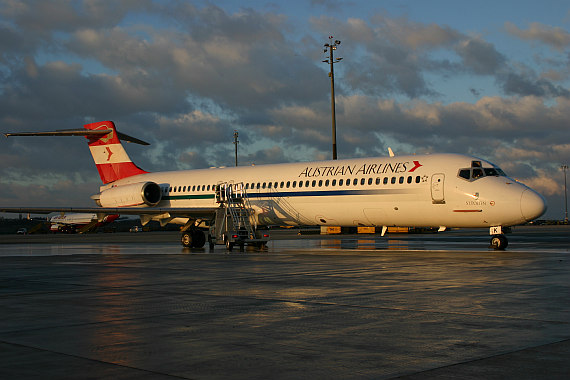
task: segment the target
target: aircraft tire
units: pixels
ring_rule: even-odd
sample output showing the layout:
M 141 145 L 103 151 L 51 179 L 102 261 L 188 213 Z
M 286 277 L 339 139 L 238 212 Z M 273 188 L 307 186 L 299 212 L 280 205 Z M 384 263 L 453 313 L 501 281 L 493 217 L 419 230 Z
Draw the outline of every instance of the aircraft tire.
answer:
M 233 250 L 234 244 L 235 243 L 230 242 L 228 238 L 224 236 L 224 239 L 227 251 L 231 252 Z
M 507 248 L 508 244 L 508 240 L 505 235 L 500 234 L 502 235 L 494 235 L 491 237 L 490 248 L 492 248 L 495 250 L 504 250 Z
M 196 229 L 191 232 L 192 238 L 192 247 L 195 248 L 203 248 L 206 242 L 206 237 L 203 231 Z
M 193 237 L 191 233 L 189 232 L 183 232 L 181 236 L 181 244 L 186 248 L 191 248 L 192 246 L 193 241 Z

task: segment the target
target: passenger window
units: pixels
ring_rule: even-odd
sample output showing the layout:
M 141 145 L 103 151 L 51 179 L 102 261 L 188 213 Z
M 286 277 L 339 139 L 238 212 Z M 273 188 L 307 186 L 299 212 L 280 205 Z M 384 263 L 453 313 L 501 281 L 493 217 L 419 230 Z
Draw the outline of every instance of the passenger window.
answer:
M 192 191 L 196 191 L 196 185 L 193 185 L 192 190 Z
M 354 186 L 358 184 L 358 180 L 356 179 L 357 178 L 353 179 L 353 184 Z
M 325 182 L 325 187 L 328 187 L 329 186 L 329 182 L 328 178 Z
M 313 180 L 312 183 L 312 187 L 315 187 L 316 185 L 316 180 Z
M 412 178 L 413 177 L 409 176 L 407 178 L 407 183 L 410 184 L 412 183 Z
M 260 185 L 262 185 L 258 182 L 256 185 L 256 188 L 259 189 L 260 189 Z
M 402 176 L 400 177 L 399 178 L 399 183 L 402 184 L 404 183 L 404 177 Z
M 281 182 L 280 184 L 280 188 L 283 188 L 284 186 L 284 182 Z
M 271 189 L 272 187 L 272 182 L 269 182 L 268 184 L 268 188 Z
M 381 181 L 380 177 L 377 177 L 375 183 L 376 185 L 380 185 Z
M 299 186 L 300 188 L 303 187 L 303 181 L 299 181 Z
M 294 189 L 296 186 L 296 181 L 293 181 L 292 186 Z
M 344 182 L 343 179 L 340 179 L 339 182 L 339 186 L 342 186 Z
M 384 185 L 388 184 L 388 177 L 384 177 L 383 182 Z
M 333 187 L 336 186 L 336 179 L 333 179 L 332 181 L 332 185 Z
M 368 185 L 372 185 L 373 181 L 372 177 L 371 179 L 370 177 L 368 180 Z
M 346 182 L 346 186 L 350 186 L 350 181 L 351 183 L 350 179 L 347 179 Z
M 323 181 L 321 180 L 319 180 L 318 185 L 319 187 L 323 187 L 322 186 Z
M 421 178 L 419 177 L 421 176 L 416 176 L 415 181 L 416 183 L 420 183 Z
M 309 187 L 309 185 L 310 181 L 308 179 L 305 183 L 305 187 Z
M 288 189 L 290 186 L 290 181 L 287 181 L 286 186 Z
M 392 177 L 391 180 L 391 184 L 395 184 L 396 182 L 396 177 Z
M 265 189 L 266 187 L 266 183 L 265 181 L 262 185 L 262 188 Z
M 363 178 L 362 178 L 360 182 L 361 182 L 361 185 L 364 185 L 366 180 Z

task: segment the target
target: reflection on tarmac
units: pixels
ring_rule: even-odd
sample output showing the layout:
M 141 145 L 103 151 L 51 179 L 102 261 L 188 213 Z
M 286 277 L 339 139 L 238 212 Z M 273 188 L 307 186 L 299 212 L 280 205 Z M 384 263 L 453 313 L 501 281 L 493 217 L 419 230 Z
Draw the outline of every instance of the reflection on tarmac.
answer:
M 0 377 L 8 379 L 65 378 L 207 378 L 211 379 L 372 378 L 469 378 L 564 379 L 570 372 L 570 231 L 569 227 L 519 228 L 510 238 L 509 251 L 498 252 L 487 249 L 488 236 L 482 231 L 422 235 L 298 237 L 271 241 L 267 250 L 249 250 L 229 254 L 223 249 L 188 250 L 180 248 L 176 234 L 147 234 L 58 237 L 12 237 L 0 243 Z
M 332 239 L 328 240 L 320 240 L 320 247 L 329 249 L 354 250 L 377 250 L 381 249 L 396 250 L 409 250 L 410 248 L 409 242 L 401 239 L 387 239 L 382 242 L 378 240 L 374 239 Z

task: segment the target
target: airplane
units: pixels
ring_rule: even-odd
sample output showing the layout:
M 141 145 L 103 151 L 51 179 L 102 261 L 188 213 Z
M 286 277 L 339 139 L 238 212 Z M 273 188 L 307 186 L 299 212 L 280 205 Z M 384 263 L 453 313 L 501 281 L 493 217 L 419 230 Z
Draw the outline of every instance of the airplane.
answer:
M 50 226 L 50 231 L 55 232 L 61 232 L 72 233 L 82 229 L 83 228 L 88 226 L 92 227 L 100 227 L 110 223 L 119 218 L 119 214 L 106 215 L 103 220 L 99 221 L 96 213 L 74 213 L 68 214 L 62 213 L 60 214 L 49 218 Z
M 357 158 L 336 160 L 159 172 L 151 173 L 140 168 L 131 161 L 120 140 L 148 145 L 143 141 L 118 132 L 112 120 L 85 124 L 83 129 L 40 132 L 7 133 L 5 136 L 83 136 L 87 138 L 90 151 L 103 183 L 98 193 L 91 197 L 98 207 L 68 208 L 38 207 L 32 208 L 0 207 L 0 212 L 78 212 L 96 213 L 99 220 L 110 214 L 139 215 L 143 226 L 152 220 L 183 225 L 181 240 L 183 247 L 202 248 L 208 240 L 212 249 L 215 244 L 225 244 L 230 251 L 235 244 L 263 245 L 270 239 L 269 234 L 261 231 L 261 226 L 381 226 L 383 237 L 388 227 L 431 227 L 443 231 L 447 228 L 488 228 L 491 239 L 490 249 L 503 250 L 509 245 L 505 234 L 514 226 L 528 222 L 541 216 L 546 210 L 545 198 L 531 188 L 509 177 L 496 165 L 481 158 L 458 154 L 394 155 L 390 148 L 390 157 Z M 206 224 L 210 226 L 207 235 L 199 227 Z

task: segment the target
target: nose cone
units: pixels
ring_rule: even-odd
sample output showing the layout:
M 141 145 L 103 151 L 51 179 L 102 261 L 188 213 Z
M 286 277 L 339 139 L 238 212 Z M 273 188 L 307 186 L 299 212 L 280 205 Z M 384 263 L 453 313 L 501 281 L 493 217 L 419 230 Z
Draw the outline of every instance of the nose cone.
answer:
M 523 218 L 527 221 L 533 220 L 539 217 L 544 214 L 547 208 L 546 201 L 541 195 L 534 191 L 530 189 L 525 189 L 522 194 L 520 207 Z

